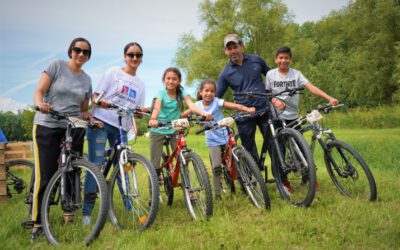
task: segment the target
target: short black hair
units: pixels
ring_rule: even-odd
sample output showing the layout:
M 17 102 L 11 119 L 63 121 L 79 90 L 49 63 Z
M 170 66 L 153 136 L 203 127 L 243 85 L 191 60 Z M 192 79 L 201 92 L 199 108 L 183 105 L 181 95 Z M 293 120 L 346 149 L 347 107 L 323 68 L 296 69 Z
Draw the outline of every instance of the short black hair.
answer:
M 278 48 L 276 53 L 275 56 L 276 57 L 281 53 L 288 53 L 291 59 L 292 57 L 292 53 L 290 48 L 286 46 L 284 46 L 279 48 Z
M 72 58 L 71 53 L 72 55 L 72 49 L 78 41 L 79 42 L 86 42 L 88 44 L 89 48 L 88 60 L 89 58 L 90 60 L 91 54 L 91 50 L 92 52 L 91 45 L 87 39 L 81 37 L 77 37 L 79 38 L 76 38 L 71 42 L 69 47 L 68 50 L 68 54 L 69 58 Z

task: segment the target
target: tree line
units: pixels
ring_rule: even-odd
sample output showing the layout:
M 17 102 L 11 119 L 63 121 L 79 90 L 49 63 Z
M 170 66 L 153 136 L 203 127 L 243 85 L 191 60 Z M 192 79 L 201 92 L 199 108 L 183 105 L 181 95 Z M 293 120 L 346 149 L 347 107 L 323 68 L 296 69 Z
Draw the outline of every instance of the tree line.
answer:
M 204 0 L 199 6 L 200 20 L 206 28 L 199 40 L 191 33 L 184 34 L 180 37 L 174 61 L 176 65 L 186 73 L 186 85 L 196 85 L 203 79 L 216 80 L 227 61 L 223 51 L 223 39 L 227 33 L 238 33 L 244 41 L 246 53 L 257 54 L 264 58 L 273 69 L 275 49 L 285 45 L 291 47 L 293 54 L 293 68 L 300 70 L 310 81 L 331 95 L 339 99 L 349 107 L 374 107 L 382 105 L 396 105 L 400 103 L 400 0 L 356 0 L 339 10 L 331 13 L 318 22 L 307 22 L 301 25 L 294 22 L 293 15 L 281 0 Z M 31 140 L 34 111 L 25 109 L 16 114 L 9 112 L 0 112 L 0 125 L 8 141 Z M 302 96 L 301 109 L 310 109 L 322 101 L 317 97 L 306 93 Z M 137 120 L 140 133 L 147 131 L 147 119 Z M 225 99 L 232 100 L 231 93 L 227 92 Z
M 301 25 L 294 23 L 293 16 L 288 10 L 287 6 L 280 0 L 219 0 L 215 1 L 205 0 L 199 5 L 200 20 L 206 28 L 199 40 L 191 33 L 183 34 L 179 41 L 179 46 L 175 56 L 175 63 L 186 72 L 188 85 L 196 85 L 203 79 L 216 79 L 228 60 L 223 52 L 223 39 L 226 34 L 237 33 L 242 37 L 245 47 L 245 53 L 257 54 L 264 58 L 272 68 L 276 67 L 273 62 L 276 49 L 282 46 L 289 46 L 293 53 L 293 62 L 292 67 L 301 71 L 313 83 L 333 96 L 350 106 L 372 107 L 382 105 L 400 104 L 400 1 L 390 0 L 359 0 L 353 1 L 340 10 L 332 12 L 321 20 L 317 22 L 307 22 Z M 318 98 L 306 93 L 302 98 L 302 107 L 310 108 L 321 102 Z M 225 98 L 232 98 L 228 94 Z

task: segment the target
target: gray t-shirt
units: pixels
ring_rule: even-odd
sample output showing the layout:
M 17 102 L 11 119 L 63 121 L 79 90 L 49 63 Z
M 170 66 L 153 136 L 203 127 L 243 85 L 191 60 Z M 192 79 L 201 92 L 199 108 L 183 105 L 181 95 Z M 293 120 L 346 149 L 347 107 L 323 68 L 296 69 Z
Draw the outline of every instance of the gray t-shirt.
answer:
M 303 87 L 309 82 L 303 75 L 300 71 L 290 68 L 287 75 L 281 75 L 277 68 L 268 71 L 266 79 L 266 91 L 272 91 L 272 93 L 278 93 L 286 89 L 286 88 L 291 89 L 301 87 Z M 291 97 L 287 95 L 282 95 L 278 97 L 286 103 L 286 107 L 282 114 L 280 114 L 280 117 L 287 120 L 292 120 L 297 118 L 299 111 L 299 95 L 297 94 Z
M 79 116 L 81 112 L 80 107 L 81 103 L 86 99 L 90 99 L 92 92 L 91 78 L 83 71 L 79 76 L 70 70 L 66 61 L 57 60 L 48 65 L 44 72 L 51 78 L 52 82 L 47 92 L 43 98 L 43 102 L 53 105 L 53 110 L 65 113 L 71 116 Z M 66 121 L 54 119 L 51 115 L 42 113 L 37 111 L 34 120 L 34 124 L 36 124 L 51 128 L 66 128 Z

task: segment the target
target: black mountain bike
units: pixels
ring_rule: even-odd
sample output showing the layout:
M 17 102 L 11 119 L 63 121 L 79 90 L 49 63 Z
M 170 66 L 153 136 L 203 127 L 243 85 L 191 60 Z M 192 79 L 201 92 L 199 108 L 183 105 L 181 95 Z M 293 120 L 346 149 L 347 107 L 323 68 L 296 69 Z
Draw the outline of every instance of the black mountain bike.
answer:
M 25 194 L 25 203 L 30 204 L 32 201 L 32 194 L 29 189 L 30 189 L 31 184 L 34 177 L 33 173 L 34 171 L 34 163 L 30 161 L 23 159 L 16 159 L 5 162 L 5 166 L 6 174 L 7 182 L 6 180 L 7 186 L 7 195 L 9 199 L 19 194 Z
M 120 229 L 135 229 L 142 230 L 148 228 L 155 220 L 158 208 L 159 198 L 159 190 L 157 174 L 150 161 L 144 156 L 134 152 L 128 144 L 128 141 L 122 128 L 122 117 L 127 117 L 131 120 L 133 115 L 149 114 L 146 112 L 142 112 L 140 108 L 132 109 L 121 107 L 109 102 L 109 107 L 118 113 L 119 129 L 119 136 L 113 148 L 106 149 L 105 153 L 106 161 L 102 167 L 104 176 L 108 177 L 110 170 L 112 170 L 109 179 L 109 203 L 110 207 L 109 216 L 112 223 Z
M 271 114 L 267 120 L 272 140 L 270 142 L 265 134 L 264 140 L 258 164 L 259 169 L 263 168 L 267 150 L 271 144 L 271 152 L 272 170 L 275 180 L 268 180 L 267 168 L 265 174 L 266 182 L 275 182 L 278 190 L 282 198 L 289 201 L 296 206 L 310 206 L 314 198 L 316 190 L 316 173 L 315 166 L 312 155 L 307 143 L 300 132 L 292 128 L 285 127 L 285 122 L 279 117 L 278 112 L 275 107 L 271 102 L 272 98 L 285 94 L 292 96 L 298 93 L 303 88 L 296 88 L 292 89 L 287 89 L 281 92 L 275 94 L 262 92 L 243 92 L 233 93 L 237 97 L 244 97 L 249 99 L 256 98 L 261 98 L 266 100 L 266 105 L 270 106 Z M 277 123 L 283 125 L 277 128 Z
M 364 200 L 375 201 L 377 198 L 377 190 L 375 180 L 371 171 L 366 162 L 356 150 L 344 142 L 337 139 L 331 129 L 326 129 L 323 124 L 324 123 L 318 122 L 323 118 L 320 112 L 328 114 L 332 109 L 343 105 L 334 106 L 328 104 L 311 111 L 305 116 L 301 116 L 296 120 L 287 125 L 289 127 L 298 127 L 304 124 L 310 123 L 299 130 L 303 133 L 312 129 L 311 143 L 310 147 L 313 154 L 317 140 L 323 150 L 324 161 L 329 175 L 335 185 L 340 192 L 347 197 L 363 199 Z
M 77 152 L 73 151 L 72 146 L 72 134 L 78 131 L 73 128 L 84 128 L 88 126 L 93 126 L 89 122 L 54 111 L 48 112 L 57 119 L 67 121 L 67 128 L 65 133 L 65 137 L 61 146 L 61 152 L 59 160 L 59 168 L 49 182 L 44 193 L 41 209 L 42 226 L 46 237 L 49 242 L 56 245 L 64 243 L 74 243 L 83 242 L 86 246 L 95 238 L 99 235 L 106 221 L 108 209 L 108 190 L 106 180 L 98 167 L 90 163 Z M 88 225 L 82 224 L 82 213 L 83 203 L 85 199 L 97 199 L 93 209 L 92 218 L 92 223 Z M 94 178 L 97 188 L 95 193 L 88 194 L 84 194 L 85 175 L 88 171 Z

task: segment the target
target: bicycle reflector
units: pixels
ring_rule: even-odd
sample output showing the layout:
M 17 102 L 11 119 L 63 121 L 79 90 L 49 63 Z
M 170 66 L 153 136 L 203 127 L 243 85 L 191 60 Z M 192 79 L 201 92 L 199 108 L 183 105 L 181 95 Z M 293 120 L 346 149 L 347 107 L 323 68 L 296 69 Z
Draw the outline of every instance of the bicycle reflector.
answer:
M 312 110 L 312 112 L 307 115 L 306 118 L 309 123 L 314 123 L 323 118 L 323 117 L 318 110 Z
M 189 122 L 188 120 L 183 118 L 184 119 L 178 119 L 171 121 L 172 126 L 175 127 L 182 127 L 186 128 L 189 127 Z
M 218 125 L 221 126 L 229 126 L 233 124 L 234 123 L 234 119 L 231 117 L 226 117 L 228 118 L 224 118 L 219 121 L 218 120 Z

